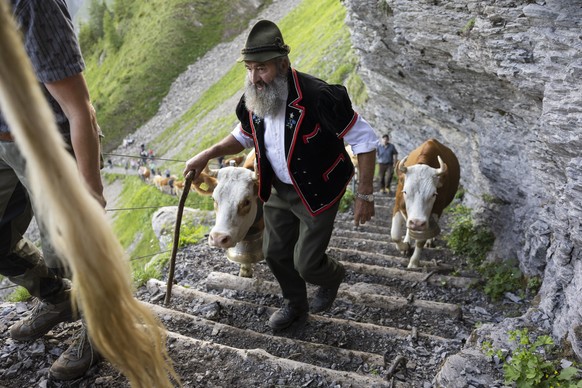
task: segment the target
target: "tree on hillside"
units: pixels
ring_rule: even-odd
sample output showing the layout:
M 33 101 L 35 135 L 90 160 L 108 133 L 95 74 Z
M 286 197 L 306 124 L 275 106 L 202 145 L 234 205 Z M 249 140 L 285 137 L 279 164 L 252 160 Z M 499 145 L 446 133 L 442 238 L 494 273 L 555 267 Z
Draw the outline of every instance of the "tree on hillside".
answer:
M 98 43 L 104 36 L 104 15 L 109 12 L 106 3 L 102 0 L 91 0 L 89 8 L 89 19 L 87 23 L 83 23 L 80 25 L 79 38 L 80 45 L 85 55 L 91 55 L 95 50 Z
M 116 52 L 121 46 L 123 42 L 123 40 L 116 27 L 114 15 L 110 12 L 105 12 L 103 20 L 104 37 L 105 45 L 106 49 Z
M 133 7 L 136 1 L 132 0 L 115 0 L 112 6 L 113 8 L 113 12 L 117 21 L 120 22 L 128 20 L 133 16 Z
M 132 23 L 132 19 L 135 13 L 135 9 L 139 7 L 139 3 L 132 0 L 115 0 L 112 5 L 113 11 L 112 18 L 115 29 L 115 35 L 111 35 L 111 43 L 118 48 L 120 47 L 124 40 L 126 35 L 129 30 Z

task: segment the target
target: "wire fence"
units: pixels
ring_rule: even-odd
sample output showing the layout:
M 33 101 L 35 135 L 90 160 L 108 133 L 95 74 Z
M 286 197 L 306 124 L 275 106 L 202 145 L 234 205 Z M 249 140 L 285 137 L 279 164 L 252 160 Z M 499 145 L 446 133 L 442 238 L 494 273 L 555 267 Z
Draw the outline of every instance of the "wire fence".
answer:
M 112 208 L 104 209 L 107 211 L 123 211 L 138 210 L 157 209 L 160 207 L 158 206 L 147 206 L 145 207 L 137 207 L 119 208 Z
M 148 156 L 136 155 L 130 155 L 111 153 L 101 153 L 105 156 L 112 156 L 128 158 L 139 159 L 160 160 L 164 161 L 179 162 L 185 163 L 187 161 L 183 160 L 174 159 L 166 158 L 162 158 L 154 156 L 152 157 Z
M 137 159 L 141 161 L 145 160 L 152 161 L 164 161 L 175 162 L 186 163 L 186 160 L 167 158 L 162 158 L 154 156 L 136 155 L 125 154 L 111 153 L 102 153 L 103 156 L 113 156 L 117 157 L 133 159 Z M 220 167 L 220 162 L 214 160 L 209 162 L 209 167 L 218 168 Z

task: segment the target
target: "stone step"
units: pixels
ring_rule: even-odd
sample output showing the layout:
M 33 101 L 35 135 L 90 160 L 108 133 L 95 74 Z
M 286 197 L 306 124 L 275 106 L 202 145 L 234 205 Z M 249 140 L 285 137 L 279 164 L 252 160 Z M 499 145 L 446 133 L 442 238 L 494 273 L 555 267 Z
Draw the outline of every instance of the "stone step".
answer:
M 373 307 L 381 308 L 389 311 L 400 310 L 406 308 L 414 308 L 418 310 L 441 314 L 448 316 L 448 317 L 461 318 L 461 310 L 458 305 L 411 298 L 381 295 L 382 287 L 371 284 L 361 283 L 351 285 L 343 283 L 340 287 L 337 298 L 347 300 L 354 304 L 361 304 Z M 207 278 L 206 285 L 209 290 L 216 290 L 221 291 L 225 289 L 263 293 L 270 293 L 275 294 L 281 291 L 278 284 L 274 282 L 236 276 L 219 272 L 211 272 Z M 308 289 L 308 296 L 313 297 L 313 288 Z
M 390 240 L 390 236 L 384 236 L 377 234 L 367 234 L 347 231 L 339 232 L 334 232 L 330 240 L 329 248 L 345 250 L 349 250 L 360 253 L 362 257 L 366 257 L 368 254 L 373 255 L 382 254 L 386 256 L 399 257 L 406 263 L 402 266 L 407 267 L 411 254 L 412 256 L 413 249 L 407 254 L 402 254 Z M 458 260 L 454 259 L 451 251 L 445 247 L 441 246 L 442 242 L 437 239 L 434 243 L 436 246 L 423 249 L 421 255 L 421 261 L 428 265 L 436 266 L 436 265 L 452 267 L 459 264 Z
M 290 328 L 280 331 L 273 331 L 267 324 L 268 317 L 277 309 L 270 306 L 236 300 L 243 291 L 224 290 L 220 295 L 174 285 L 169 307 L 174 312 L 160 316 L 170 331 L 173 325 L 180 326 L 180 333 L 217 344 L 243 349 L 258 348 L 275 356 L 303 362 L 311 365 L 359 375 L 372 376 L 378 374 L 387 378 L 391 375 L 391 382 L 385 381 L 383 386 L 414 387 L 416 382 L 429 380 L 436 367 L 434 354 L 442 356 L 458 352 L 463 342 L 458 338 L 450 339 L 427 333 L 413 326 L 407 330 L 319 315 L 309 315 L 305 321 L 294 323 Z M 166 284 L 156 280 L 149 280 L 147 287 L 158 301 L 164 299 Z M 189 313 L 184 325 L 178 322 L 175 313 Z M 228 324 L 232 321 L 250 323 L 242 328 Z M 441 316 L 440 320 L 449 322 L 449 326 L 454 326 L 454 322 Z M 269 297 L 250 299 L 268 301 Z M 356 383 L 354 387 L 367 386 Z M 297 383 L 297 375 L 292 380 Z M 238 332 L 243 334 L 242 340 Z M 211 363 L 208 368 L 213 370 Z
M 295 386 L 308 387 L 312 386 L 339 387 L 365 387 L 376 388 L 393 386 L 400 388 L 412 387 L 412 385 L 396 381 L 395 385 L 373 375 L 365 376 L 352 372 L 334 370 L 287 358 L 280 358 L 272 355 L 260 348 L 252 349 L 240 349 L 219 344 L 213 341 L 205 341 L 196 339 L 176 333 L 170 332 L 168 336 L 169 346 L 169 352 L 173 355 L 175 366 L 179 374 L 188 378 L 181 383 L 187 387 L 276 387 L 290 386 L 290 382 Z M 186 359 L 179 359 L 182 354 L 194 355 Z M 229 379 L 225 381 L 225 370 L 229 370 Z M 294 385 L 299 381 L 301 385 Z
M 335 228 L 333 232 L 333 236 L 341 237 L 346 238 L 362 239 L 367 240 L 365 239 L 387 242 L 392 243 L 390 232 L 389 228 L 376 228 L 373 230 L 367 230 L 363 227 L 351 229 L 345 228 Z
M 396 268 L 406 269 L 409 262 L 408 258 L 398 255 L 376 252 L 363 252 L 356 248 L 342 248 L 334 246 L 330 246 L 327 250 L 327 254 L 341 261 L 355 262 L 382 266 Z M 436 260 L 431 261 L 421 260 L 419 264 L 421 269 L 417 271 L 438 271 L 441 273 L 449 273 L 455 271 L 455 267 Z
M 346 371 L 365 375 L 364 370 L 374 370 L 384 366 L 384 355 L 377 354 L 340 348 L 323 344 L 315 343 L 241 329 L 228 325 L 223 324 L 207 319 L 153 304 L 146 304 L 161 320 L 168 331 L 178 332 L 182 335 L 201 340 L 210 341 L 226 346 L 242 349 L 254 349 L 259 348 L 276 357 L 291 359 L 300 359 L 320 367 L 329 368 L 334 364 L 336 368 L 341 368 Z
M 347 269 L 356 272 L 402 280 L 411 283 L 421 283 L 425 282 L 434 286 L 453 287 L 467 289 L 475 285 L 480 279 L 471 277 L 440 275 L 437 270 L 426 273 L 417 271 L 371 265 L 361 263 L 341 262 Z
M 426 346 L 430 343 L 440 343 L 446 345 L 453 345 L 454 341 L 440 336 L 412 330 L 408 330 L 368 323 L 334 318 L 322 315 L 310 314 L 307 319 L 306 324 L 317 328 L 317 333 L 310 339 L 316 342 L 325 343 L 325 330 L 346 331 L 346 342 L 342 347 L 350 347 L 350 349 L 375 353 L 381 353 L 383 349 L 384 340 L 390 339 L 397 343 L 407 343 L 413 335 L 418 342 Z M 277 308 L 234 299 L 174 285 L 171 298 L 176 298 L 176 302 L 170 303 L 170 307 L 181 311 L 184 305 L 190 306 L 191 314 L 198 315 L 197 311 L 203 311 L 200 307 L 192 309 L 192 301 L 198 306 L 206 306 L 212 304 L 219 304 L 221 312 L 246 315 L 246 321 L 257 331 L 263 332 L 272 331 L 267 324 L 269 316 L 277 310 Z M 166 290 L 166 284 L 153 279 L 148 282 L 148 287 L 152 293 L 158 292 L 164 294 Z M 368 337 L 368 344 L 360 343 L 355 339 Z M 352 339 L 351 343 L 348 339 Z
M 363 225 L 359 226 L 361 228 L 365 228 L 371 226 L 386 228 L 391 229 L 392 217 L 391 213 L 385 215 L 377 213 L 370 221 Z M 343 213 L 338 213 L 335 222 L 336 225 L 344 226 L 349 229 L 355 227 L 354 225 L 353 212 L 347 212 Z
M 274 331 L 268 326 L 268 319 L 282 304 L 281 290 L 265 262 L 256 264 L 254 278 L 240 278 L 235 264 L 227 262 L 222 251 L 201 246 L 188 254 L 195 256 L 194 262 L 208 261 L 216 263 L 200 272 L 195 263 L 183 268 L 180 283 L 190 287 L 174 285 L 169 306 L 158 305 L 165 297 L 166 283 L 156 280 L 148 281 L 150 308 L 156 312 L 170 333 L 170 352 L 179 358 L 181 348 L 198 355 L 178 367 L 180 375 L 189 377 L 188 386 L 302 386 L 405 387 L 428 386 L 444 358 L 459 351 L 479 316 L 467 308 L 465 295 L 473 293 L 472 287 L 479 279 L 469 276 L 450 276 L 461 272 L 458 258 L 454 258 L 450 251 L 441 247 L 424 249 L 420 269 L 406 269 L 410 257 L 400 253 L 391 241 L 390 232 L 393 197 L 378 197 L 376 204 L 376 215 L 371 222 L 355 227 L 353 221 L 353 211 L 338 214 L 333 235 L 327 253 L 342 263 L 348 271 L 331 310 L 317 314 L 311 314 L 284 330 Z M 240 370 L 240 378 L 235 382 L 222 382 L 218 372 L 222 367 Z M 312 298 L 317 287 L 307 284 L 308 298 Z
M 393 242 L 388 240 L 390 237 L 385 235 L 380 237 L 379 239 L 371 239 L 369 235 L 359 232 L 354 237 L 348 236 L 342 236 L 334 233 L 331 238 L 329 245 L 335 247 L 348 248 L 364 252 L 380 252 L 384 253 L 391 252 L 395 254 L 398 252 L 395 248 Z

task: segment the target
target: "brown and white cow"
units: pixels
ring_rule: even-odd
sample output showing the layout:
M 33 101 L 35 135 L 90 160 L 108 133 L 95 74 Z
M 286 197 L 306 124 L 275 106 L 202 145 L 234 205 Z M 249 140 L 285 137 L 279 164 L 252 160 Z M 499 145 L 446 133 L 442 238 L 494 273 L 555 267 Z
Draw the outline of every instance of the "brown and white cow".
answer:
M 391 237 L 401 252 L 408 252 L 411 246 L 411 240 L 415 240 L 415 249 L 407 268 L 417 268 L 422 249 L 427 241 L 433 238 L 440 233 L 438 221 L 445 207 L 451 203 L 458 188 L 460 177 L 460 168 L 458 160 L 454 153 L 447 147 L 434 139 L 429 139 L 409 154 L 397 164 L 398 182 L 392 220 Z
M 138 169 L 138 175 L 142 181 L 147 182 L 151 179 L 150 178 L 151 173 L 149 168 L 145 166 L 140 166 Z
M 239 275 L 245 277 L 252 277 L 252 264 L 263 259 L 262 250 L 262 234 L 264 226 L 262 216 L 262 210 L 258 196 L 258 179 L 254 171 L 248 168 L 230 166 L 215 170 L 205 169 L 193 183 L 193 188 L 199 193 L 205 195 L 213 195 L 216 217 L 215 224 L 209 233 L 208 242 L 210 246 L 227 249 L 227 258 L 241 265 Z
M 174 183 L 176 182 L 176 176 L 172 176 L 168 177 L 155 174 L 151 181 L 154 186 L 162 192 L 166 194 L 172 195 L 176 194 L 174 187 Z
M 185 181 L 183 180 L 175 180 L 174 185 L 173 184 L 174 188 L 175 195 L 179 198 L 181 197 L 184 190 L 185 185 Z M 191 189 L 194 189 L 194 187 L 192 184 Z

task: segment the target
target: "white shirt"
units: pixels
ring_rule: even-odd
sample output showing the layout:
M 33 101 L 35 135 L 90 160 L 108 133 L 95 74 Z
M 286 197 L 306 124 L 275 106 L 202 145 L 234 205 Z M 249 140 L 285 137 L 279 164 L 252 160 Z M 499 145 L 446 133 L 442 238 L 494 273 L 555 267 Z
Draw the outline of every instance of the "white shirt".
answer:
M 273 116 L 268 116 L 264 118 L 265 132 L 265 142 L 266 156 L 270 163 L 278 179 L 283 182 L 288 184 L 292 184 L 286 161 L 284 139 L 286 104 Z M 354 155 L 361 153 L 376 151 L 377 137 L 374 131 L 367 121 L 359 115 L 354 125 L 343 138 L 351 147 Z M 231 133 L 244 148 L 254 148 L 254 140 L 244 135 L 242 130 L 240 122 Z

